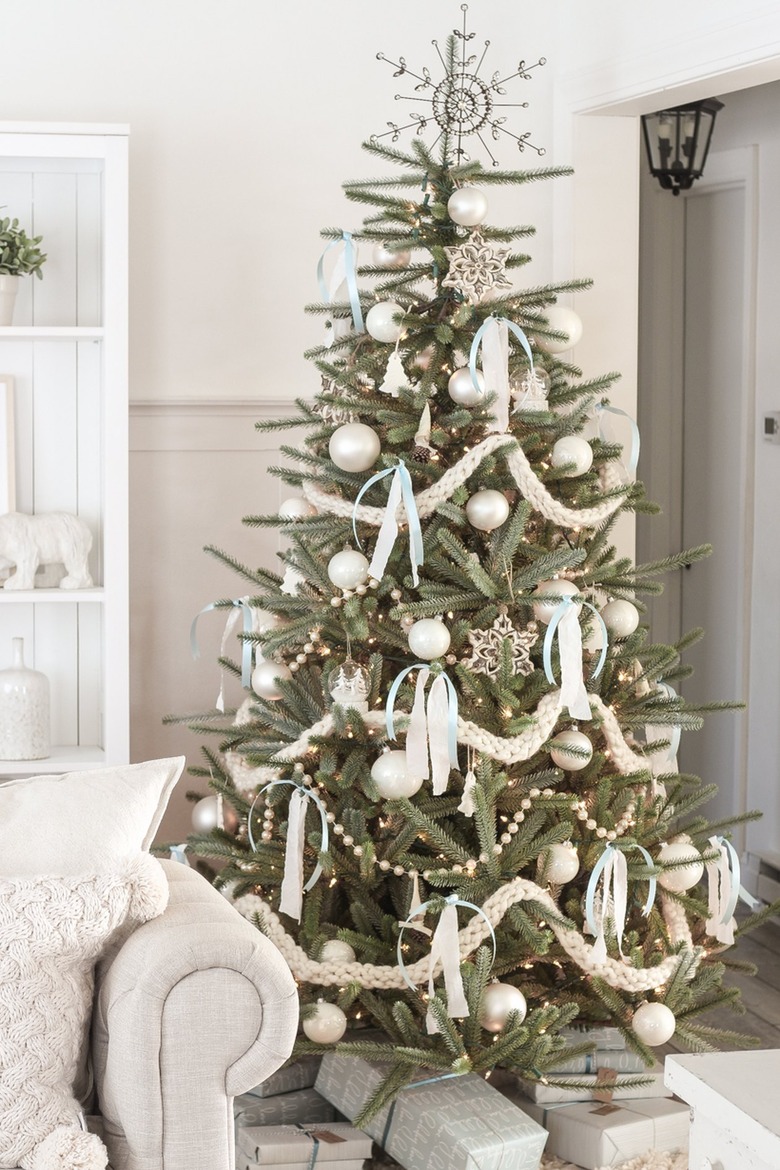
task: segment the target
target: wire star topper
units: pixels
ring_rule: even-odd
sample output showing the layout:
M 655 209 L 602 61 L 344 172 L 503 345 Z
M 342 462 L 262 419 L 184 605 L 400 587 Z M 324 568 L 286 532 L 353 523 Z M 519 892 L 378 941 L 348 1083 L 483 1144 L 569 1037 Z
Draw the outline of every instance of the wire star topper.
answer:
M 468 4 L 461 4 L 463 14 L 463 28 L 454 30 L 448 46 L 447 61 L 442 54 L 437 39 L 432 42 L 444 70 L 444 76 L 438 83 L 434 82 L 428 69 L 423 67 L 421 75 L 409 70 L 404 56 L 394 63 L 381 52 L 376 57 L 395 67 L 394 77 L 406 76 L 419 82 L 413 95 L 395 94 L 395 100 L 426 104 L 431 107 L 430 112 L 412 112 L 410 122 L 403 126 L 388 121 L 389 131 L 371 137 L 373 142 L 388 136 L 395 143 L 404 131 L 413 129 L 420 135 L 432 124 L 440 130 L 432 146 L 432 150 L 445 134 L 453 137 L 457 162 L 470 161 L 463 142 L 470 136 L 476 136 L 495 167 L 499 165 L 486 138 L 498 143 L 503 135 L 512 138 L 521 152 L 528 147 L 541 157 L 547 152 L 530 141 L 530 131 L 518 136 L 505 127 L 506 117 L 496 111 L 507 108 L 528 108 L 528 102 L 517 103 L 501 102 L 496 99 L 506 95 L 505 84 L 516 79 L 531 80 L 531 70 L 546 65 L 546 58 L 540 58 L 534 65 L 528 66 L 520 59 L 516 72 L 503 78 L 497 70 L 488 81 L 482 79 L 479 75 L 491 42 L 486 39 L 481 57 L 467 50 L 476 33 L 467 31 Z

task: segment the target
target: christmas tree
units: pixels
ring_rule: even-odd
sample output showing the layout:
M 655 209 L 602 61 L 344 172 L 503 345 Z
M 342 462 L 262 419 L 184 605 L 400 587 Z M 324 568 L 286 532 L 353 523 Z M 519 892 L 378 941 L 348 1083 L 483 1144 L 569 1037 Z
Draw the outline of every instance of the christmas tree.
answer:
M 672 646 L 652 643 L 641 597 L 661 591 L 657 577 L 707 555 L 706 546 L 639 567 L 615 550 L 610 535 L 622 511 L 653 511 L 634 475 L 638 438 L 606 397 L 617 374 L 587 380 L 563 357 L 577 339 L 579 318 L 557 298 L 588 286 L 585 280 L 521 290 L 513 278 L 529 259 L 518 247 L 534 229 L 487 224 L 490 188 L 559 178 L 565 168 L 508 171 L 469 160 L 464 149 L 473 134 L 491 154 L 502 136 L 529 150 L 528 136 L 512 136 L 496 111 L 504 80 L 481 81 L 464 27 L 448 40 L 441 83 L 397 65 L 426 106 L 410 125 L 440 133 L 431 147 L 418 132 L 408 150 L 398 145 L 403 126 L 364 144 L 368 155 L 393 169 L 389 176 L 345 184 L 347 200 L 370 209 L 359 231 L 327 230 L 320 268 L 321 302 L 308 307 L 325 320 L 326 340 L 307 354 L 322 377 L 320 394 L 262 429 L 303 428 L 274 474 L 296 491 L 275 514 L 246 517 L 246 525 L 278 528 L 286 540 L 281 573 L 249 567 L 221 549 L 209 549 L 244 580 L 246 596 L 215 603 L 230 612 L 241 653 L 220 663 L 252 689 L 236 714 L 197 717 L 191 725 L 218 738 L 200 767 L 231 816 L 189 840 L 192 851 L 219 860 L 215 880 L 280 948 L 299 983 L 305 1023 L 295 1054 L 333 1049 L 391 1062 L 387 1077 L 365 1112 L 375 1112 L 423 1067 L 446 1073 L 508 1068 L 538 1080 L 560 1060 L 564 1024 L 611 1022 L 650 1066 L 653 1048 L 670 1040 L 700 1051 L 737 1037 L 699 1022 L 703 1011 L 724 1003 L 739 1012 L 738 991 L 725 986 L 723 952 L 734 939 L 739 861 L 721 825 L 699 814 L 714 788 L 676 770 L 676 740 L 702 719 L 673 689 L 688 673 L 680 658 L 699 630 Z M 778 909 L 770 907 L 745 921 L 744 930 Z

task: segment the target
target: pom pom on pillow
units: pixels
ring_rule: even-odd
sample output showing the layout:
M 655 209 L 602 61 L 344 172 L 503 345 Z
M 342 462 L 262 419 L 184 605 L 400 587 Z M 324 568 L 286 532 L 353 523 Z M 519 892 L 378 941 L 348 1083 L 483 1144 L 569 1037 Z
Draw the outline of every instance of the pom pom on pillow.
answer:
M 60 1127 L 52 1132 L 38 1145 L 26 1166 L 31 1170 L 105 1170 L 107 1163 L 107 1152 L 99 1138 L 93 1134 L 70 1128 Z

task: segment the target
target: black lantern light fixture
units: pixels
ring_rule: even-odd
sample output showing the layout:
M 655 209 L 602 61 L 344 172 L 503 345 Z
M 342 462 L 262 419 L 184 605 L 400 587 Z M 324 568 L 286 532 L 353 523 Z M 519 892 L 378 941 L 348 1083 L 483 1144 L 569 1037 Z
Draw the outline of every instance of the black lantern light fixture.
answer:
M 664 189 L 671 190 L 676 197 L 681 190 L 688 190 L 696 179 L 701 177 L 710 146 L 716 114 L 724 105 L 716 99 L 706 99 L 700 101 L 642 116 L 642 128 L 651 172 Z

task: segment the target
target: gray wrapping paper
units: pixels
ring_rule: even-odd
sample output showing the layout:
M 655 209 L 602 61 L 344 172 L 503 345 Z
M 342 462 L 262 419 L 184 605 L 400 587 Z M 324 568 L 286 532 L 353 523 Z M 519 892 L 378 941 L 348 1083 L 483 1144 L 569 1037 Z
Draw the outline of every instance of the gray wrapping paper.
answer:
M 249 1091 L 249 1095 L 264 1098 L 312 1087 L 315 1083 L 321 1060 L 320 1056 L 307 1056 L 299 1059 L 281 1068 L 265 1081 Z
M 288 1093 L 262 1098 L 249 1094 L 244 1094 L 234 1099 L 234 1115 L 237 1127 L 321 1123 L 337 1120 L 337 1110 L 312 1088 L 308 1088 Z
M 371 1155 L 372 1139 L 365 1133 L 344 1122 L 309 1126 L 305 1130 L 293 1125 L 250 1127 L 239 1129 L 237 1136 L 237 1147 L 239 1155 L 263 1166 L 285 1166 L 303 1161 L 309 1163 L 316 1143 L 317 1149 L 316 1166 L 330 1166 L 335 1163 L 364 1160 Z

